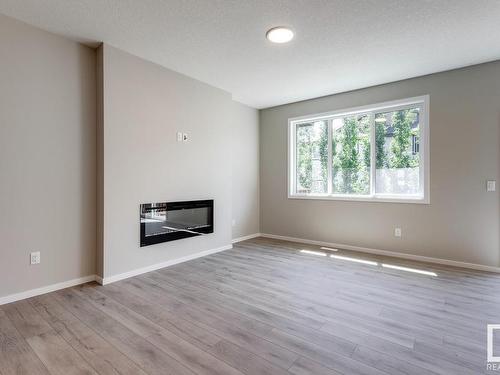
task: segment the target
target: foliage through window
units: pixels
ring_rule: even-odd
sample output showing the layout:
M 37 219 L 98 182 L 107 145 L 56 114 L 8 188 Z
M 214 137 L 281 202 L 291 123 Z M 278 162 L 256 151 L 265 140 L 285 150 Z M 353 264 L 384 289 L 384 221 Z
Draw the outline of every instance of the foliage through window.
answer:
M 370 124 L 368 115 L 358 115 L 356 116 L 348 116 L 341 118 L 336 118 L 332 120 L 332 192 L 339 194 L 360 194 L 365 195 L 370 193 Z
M 428 126 L 427 119 L 428 96 L 349 110 L 290 120 L 290 197 L 328 198 L 399 201 L 429 201 L 425 183 L 428 175 L 428 159 L 425 155 Z
M 328 158 L 327 153 L 327 121 L 317 121 L 315 122 L 297 124 L 296 129 L 297 165 L 297 184 L 296 191 L 300 193 L 327 193 L 327 162 Z

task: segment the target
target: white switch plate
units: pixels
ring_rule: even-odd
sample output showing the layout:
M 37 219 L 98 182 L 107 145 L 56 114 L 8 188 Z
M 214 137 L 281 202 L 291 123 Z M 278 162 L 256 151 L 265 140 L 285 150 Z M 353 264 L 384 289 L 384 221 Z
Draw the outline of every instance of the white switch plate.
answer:
M 394 229 L 394 236 L 396 237 L 400 237 L 402 236 L 402 232 L 401 228 L 398 228 L 398 227 Z
M 496 181 L 494 180 L 488 180 L 487 183 L 487 192 L 492 192 L 496 191 Z
M 40 252 L 38 251 L 39 252 L 34 252 L 30 253 L 30 264 L 32 265 L 39 264 L 41 259 Z
M 181 142 L 183 139 L 183 133 L 181 132 L 177 132 L 177 142 Z

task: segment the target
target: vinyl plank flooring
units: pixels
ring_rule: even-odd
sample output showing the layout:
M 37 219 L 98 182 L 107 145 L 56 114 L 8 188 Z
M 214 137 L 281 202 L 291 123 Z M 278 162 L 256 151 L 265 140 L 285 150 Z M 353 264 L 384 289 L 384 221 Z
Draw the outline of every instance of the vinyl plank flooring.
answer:
M 97 289 L 103 293 L 112 297 L 131 308 L 154 321 L 159 325 L 175 333 L 188 341 L 201 348 L 245 374 L 252 375 L 262 374 L 264 375 L 268 374 L 285 375 L 286 371 L 274 365 L 263 358 L 256 355 L 249 351 L 248 348 L 244 348 L 224 339 L 199 325 L 194 324 L 185 319 L 179 318 L 179 314 L 174 314 L 154 303 L 148 301 L 115 285 L 111 285 L 106 287 L 97 287 Z
M 472 342 L 468 340 L 463 340 L 462 338 L 450 335 L 445 335 L 442 342 L 445 347 L 449 348 L 461 353 L 469 353 L 477 356 L 484 359 L 487 355 L 486 347 L 483 342 L 482 345 L 478 343 Z
M 209 352 L 216 357 L 223 360 L 247 375 L 285 375 L 287 374 L 286 370 L 274 365 L 270 362 L 261 357 L 253 353 L 246 348 L 237 345 L 226 340 L 222 340 L 209 349 Z
M 374 367 L 388 374 L 395 375 L 436 375 L 437 373 L 423 368 L 402 360 L 393 355 L 388 355 L 371 348 L 363 346 L 358 346 L 353 354 L 353 358 L 362 362 L 369 366 Z
M 296 278 L 292 282 L 290 279 L 285 281 L 279 279 L 269 274 L 256 274 L 254 271 L 250 277 L 245 276 L 254 270 L 250 267 L 239 269 L 239 273 L 235 272 L 231 273 L 232 270 L 224 269 L 224 277 L 229 283 L 234 279 L 239 281 L 245 280 L 252 285 L 261 285 L 264 290 L 282 290 L 286 296 L 290 296 L 294 291 L 298 294 L 302 293 L 305 301 L 309 301 L 307 293 L 313 296 L 322 297 L 326 299 L 331 298 L 336 298 L 339 291 L 354 291 L 359 292 L 361 286 L 365 292 L 361 294 L 357 294 L 356 304 L 361 303 L 365 295 L 371 291 L 375 292 L 380 290 L 380 283 L 375 286 L 370 282 L 359 284 L 358 278 L 349 277 L 348 279 L 344 276 L 332 279 L 332 283 L 328 283 L 329 289 L 321 287 L 326 284 L 328 279 L 324 277 L 319 278 L 315 283 L 307 282 L 317 276 L 307 274 L 303 281 Z M 405 296 L 408 290 L 405 288 L 396 293 L 389 295 L 387 289 L 383 290 L 385 299 L 379 299 L 379 303 L 385 301 L 390 297 L 390 300 L 396 300 Z M 206 259 L 205 271 L 209 263 L 212 267 L 216 267 L 219 259 L 217 261 Z M 412 301 L 416 300 L 414 291 L 411 298 L 407 298 L 400 303 L 408 304 Z M 428 305 L 433 301 L 428 298 L 422 301 L 421 305 Z M 200 259 L 199 263 L 192 262 L 193 266 L 203 266 Z M 289 271 L 295 274 L 304 274 L 304 272 L 296 271 Z M 436 303 L 444 304 L 444 299 L 440 298 Z M 310 301 L 317 304 L 320 301 Z M 203 275 L 210 274 L 203 271 Z M 332 273 L 337 275 L 337 272 Z
M 187 320 L 156 303 L 151 302 L 126 290 L 125 288 L 113 284 L 105 287 L 96 286 L 96 290 L 118 301 L 125 306 L 155 323 L 159 326 L 172 332 L 178 336 L 206 350 L 221 341 L 220 337 L 207 330 L 195 325 Z
M 379 265 L 367 265 L 301 253 L 301 249 L 320 250 L 315 246 L 263 238 L 257 238 L 234 245 L 233 249 L 104 286 L 92 283 L 9 304 L 0 307 L 0 375 L 27 374 L 218 375 L 339 375 L 411 375 L 486 374 L 486 324 L 500 324 L 500 275 L 471 270 L 339 250 L 337 254 L 374 261 Z M 379 267 L 381 262 L 437 272 L 435 277 Z
M 177 285 L 181 282 L 188 282 L 204 289 L 239 300 L 245 301 L 268 311 L 285 316 L 299 323 L 313 327 L 318 327 L 326 322 L 333 310 L 323 304 L 319 305 L 318 301 L 307 303 L 302 297 L 290 299 L 288 295 L 285 296 L 281 293 L 266 293 L 266 290 L 259 289 L 254 286 L 246 287 L 228 280 L 217 280 L 215 281 L 207 280 L 198 275 L 187 275 L 180 281 L 178 275 L 173 275 L 169 272 L 157 271 L 158 277 L 172 284 Z M 370 314 L 378 314 L 381 308 L 373 304 L 369 306 L 365 304 L 365 313 Z M 344 299 L 345 305 L 349 304 L 348 300 Z M 357 305 L 363 300 L 356 301 Z M 339 299 L 334 294 L 333 298 Z
M 371 365 L 392 374 L 398 374 L 398 371 L 405 372 L 411 374 L 435 374 L 435 371 L 440 365 L 441 360 L 431 355 L 427 355 L 422 352 L 417 352 L 406 347 L 391 342 L 361 331 L 339 324 L 326 327 L 324 329 L 334 335 L 351 339 L 358 344 L 353 357 L 368 365 Z M 460 366 L 450 363 L 449 366 L 456 369 L 456 371 L 461 370 Z M 464 368 L 464 374 L 468 372 L 466 365 Z M 385 358 L 385 361 L 379 361 L 380 358 Z M 383 363 L 382 367 L 377 363 Z
M 300 357 L 293 365 L 288 371 L 290 374 L 297 375 L 340 375 L 341 373 L 323 366 L 317 363 L 306 358 Z
M 88 326 L 90 326 L 136 363 L 148 374 L 169 375 L 193 375 L 194 373 L 180 363 L 140 336 L 136 334 L 125 326 L 111 317 L 92 306 L 85 300 L 80 297 L 74 290 L 68 289 L 55 294 L 59 301 Z
M 216 290 L 212 290 L 208 287 L 195 285 L 188 282 L 181 282 L 177 279 L 160 273 L 151 273 L 148 277 L 157 282 L 165 281 L 173 287 L 180 288 L 187 288 L 191 285 L 194 289 L 191 290 L 192 293 L 202 295 L 205 293 L 210 293 L 211 298 L 224 300 L 226 304 L 231 303 L 239 305 L 241 307 L 249 306 L 247 312 L 253 311 L 259 315 L 263 316 L 267 313 L 270 319 L 282 320 L 287 319 L 296 323 L 318 328 L 322 326 L 326 321 L 318 317 L 311 317 L 294 310 L 289 309 L 275 304 L 270 301 L 263 301 L 248 295 L 246 297 L 238 295 L 237 293 L 231 292 L 229 288 L 219 288 Z M 258 308 L 259 312 L 255 312 Z
M 457 335 L 463 334 L 470 339 L 474 339 L 478 341 L 482 341 L 485 339 L 484 335 L 481 335 L 474 337 L 474 334 L 470 335 L 470 330 L 465 332 L 462 329 L 454 330 Z M 413 326 L 424 327 L 427 329 L 431 327 L 422 320 L 418 321 L 413 319 L 411 322 Z M 355 287 L 358 286 L 354 284 L 350 286 L 346 286 L 346 288 L 351 290 L 355 294 L 357 293 L 360 297 L 364 294 L 360 289 Z M 378 282 L 374 284 L 371 279 L 369 285 L 375 285 L 382 289 L 387 289 L 384 284 L 380 285 Z M 414 296 L 415 292 L 412 290 L 407 292 L 402 294 L 408 294 Z M 468 319 L 467 324 L 474 324 L 473 321 L 475 319 Z M 443 326 L 435 326 L 432 328 L 438 329 Z M 392 298 L 392 296 L 387 296 L 386 300 Z M 399 282 L 398 285 L 403 284 L 404 280 L 403 278 L 403 282 Z M 442 319 L 432 319 L 435 320 L 444 320 Z M 383 301 L 384 301 L 384 298 L 379 298 Z M 392 285 L 387 286 L 393 288 Z M 404 321 L 402 319 L 398 321 Z M 474 328 L 476 332 L 478 330 Z M 449 314 L 452 315 L 454 314 Z M 465 327 L 468 328 L 470 327 Z
M 409 337 L 406 330 L 400 333 L 384 327 L 381 327 L 385 330 L 380 334 L 395 340 L 399 343 L 403 342 L 406 346 L 412 347 L 414 339 L 411 337 Z M 339 311 L 331 308 L 328 318 L 329 320 L 336 321 L 337 319 L 336 315 L 339 315 Z M 341 319 L 345 319 L 346 315 L 349 320 L 353 318 L 352 314 L 347 315 L 343 313 Z M 365 323 L 365 320 L 359 319 L 355 322 L 359 325 L 361 323 Z M 292 327 L 289 324 L 285 329 Z M 369 319 L 365 319 L 370 322 L 373 318 Z M 281 303 L 278 299 L 275 303 Z M 373 331 L 372 327 L 368 327 L 369 329 Z M 300 330 L 295 330 L 298 332 L 296 334 L 300 332 Z M 314 336 L 318 336 L 316 333 Z
M 0 307 L 0 370 L 3 375 L 7 375 L 22 374 L 29 375 L 33 374 L 48 375 L 49 373 L 45 366 L 40 359 L 20 334 L 2 309 Z
M 74 350 L 69 346 L 67 342 L 54 332 L 48 332 L 28 338 L 27 341 L 41 360 L 49 370 L 50 373 L 56 375 L 93 375 L 97 374 L 89 364 Z
M 172 334 L 168 334 L 165 332 L 155 334 L 146 338 L 171 356 L 176 359 L 194 372 L 201 375 L 242 375 L 242 373 L 229 365 L 225 362 L 194 346 Z
M 370 374 L 377 375 L 381 375 L 384 373 L 373 367 L 367 366 L 361 362 L 351 359 L 352 352 L 341 354 L 328 348 L 323 348 L 310 342 L 274 329 L 267 337 L 275 343 L 284 347 L 302 356 L 319 363 L 323 366 L 345 374 L 360 375 L 366 375 Z M 352 347 L 354 352 L 355 346 Z
M 5 313 L 25 339 L 51 331 L 52 329 L 48 323 L 38 314 L 27 300 L 24 300 L 19 302 L 7 305 L 3 307 Z
M 266 340 L 261 337 L 264 333 L 270 331 L 273 327 L 256 322 L 249 321 L 235 313 L 229 312 L 216 306 L 206 305 L 202 302 L 197 301 L 194 308 L 192 305 L 181 303 L 176 303 L 175 307 L 169 306 L 173 311 L 196 325 L 217 335 L 237 345 L 244 347 L 251 352 L 260 356 L 277 366 L 287 370 L 298 357 L 296 354 Z M 165 292 L 155 284 L 142 283 L 141 280 L 134 280 L 134 282 L 126 283 L 130 286 L 141 286 L 141 288 L 132 289 L 137 292 L 147 290 L 147 292 L 142 295 L 152 301 L 159 301 L 165 297 Z M 167 304 L 169 300 L 163 302 Z
M 29 300 L 25 300 L 18 303 L 7 305 L 5 309 L 6 314 L 29 345 L 51 374 L 86 375 L 95 375 L 96 373 L 90 365 L 61 337 L 52 328 L 38 313 L 29 302 Z
M 471 353 L 455 350 L 449 346 L 439 345 L 435 345 L 423 342 L 417 340 L 415 343 L 415 352 L 426 354 L 440 358 L 453 363 L 457 364 L 462 367 L 467 368 L 474 370 L 481 366 L 484 362 L 484 357 Z
M 344 357 L 349 357 L 353 352 L 355 345 L 347 340 L 331 336 L 326 335 L 321 332 L 292 323 L 281 330 L 274 329 L 270 332 L 260 334 L 261 337 L 277 345 L 300 354 L 305 352 L 316 357 L 322 353 L 322 358 L 328 358 L 328 354 L 324 352 L 323 347 L 328 347 L 331 353 L 339 353 L 338 361 L 343 360 L 349 363 L 349 359 Z M 296 335 L 290 335 L 282 330 L 291 331 Z
M 77 288 L 80 295 L 96 306 L 104 312 L 113 317 L 121 323 L 145 339 L 194 372 L 201 375 L 241 375 L 241 373 L 224 362 L 210 355 L 205 351 L 192 344 L 171 332 L 157 325 L 146 318 L 121 304 L 98 292 L 94 288 L 84 287 Z
M 162 328 L 153 322 L 116 301 L 100 293 L 92 287 L 81 286 L 73 289 L 73 290 L 77 295 L 88 303 L 127 328 L 139 336 L 145 338 L 162 330 Z
M 135 363 L 105 340 L 89 327 L 88 327 L 56 301 L 54 297 L 50 295 L 46 295 L 34 298 L 30 301 L 33 306 L 39 313 L 68 344 L 84 358 L 99 374 L 106 375 L 146 375 Z

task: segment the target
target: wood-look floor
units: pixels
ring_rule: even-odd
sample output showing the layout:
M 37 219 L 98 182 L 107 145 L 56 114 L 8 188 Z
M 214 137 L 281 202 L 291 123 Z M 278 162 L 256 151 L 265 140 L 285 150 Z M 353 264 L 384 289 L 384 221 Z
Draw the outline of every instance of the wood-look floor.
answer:
M 486 374 L 486 323 L 500 323 L 500 275 L 341 251 L 337 254 L 380 262 L 377 266 L 300 253 L 300 249 L 319 250 L 315 247 L 266 239 L 257 239 L 236 244 L 233 249 L 105 286 L 92 283 L 25 300 L 0 307 L 0 374 L 138 374 L 213 375 L 262 374 L 276 375 L 333 374 Z M 436 277 L 380 267 L 381 262 L 436 272 Z

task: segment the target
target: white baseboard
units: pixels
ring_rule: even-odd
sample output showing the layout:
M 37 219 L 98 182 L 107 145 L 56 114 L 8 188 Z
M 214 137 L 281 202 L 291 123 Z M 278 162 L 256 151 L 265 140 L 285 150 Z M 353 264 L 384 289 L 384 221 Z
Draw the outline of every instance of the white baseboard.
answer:
M 180 263 L 226 250 L 231 249 L 233 245 L 227 245 L 219 248 L 207 250 L 184 257 L 138 269 L 109 277 L 103 278 L 97 275 L 92 275 L 67 281 L 13 294 L 2 297 L 0 297 L 0 305 L 6 304 L 59 290 L 86 283 L 93 281 L 95 281 L 102 285 L 104 285 L 141 274 Z
M 261 235 L 261 233 L 256 233 L 252 234 L 240 237 L 231 240 L 233 244 L 236 243 L 247 240 L 262 236 Z
M 5 296 L 0 298 L 0 305 L 6 304 L 44 294 L 63 289 L 77 285 L 82 284 L 96 280 L 96 275 L 90 275 L 88 276 L 58 283 L 46 286 L 17 293 Z
M 415 255 L 403 253 L 377 249 L 356 246 L 329 242 L 321 241 L 285 236 L 271 234 L 261 233 L 262 238 L 263 237 L 282 240 L 313 245 L 323 246 L 348 250 L 386 256 L 400 258 L 410 260 L 444 265 L 477 270 L 498 273 L 500 273 L 500 267 L 489 266 L 485 265 L 450 260 L 446 259 Z
M 184 257 L 160 263 L 112 276 L 103 278 L 96 275 L 91 275 L 46 286 L 5 296 L 0 298 L 0 305 L 6 304 L 63 289 L 93 281 L 97 282 L 104 285 L 180 263 L 233 248 L 232 244 L 218 248 L 207 250 Z M 500 267 L 490 266 L 430 257 L 402 253 L 350 245 L 285 236 L 263 233 L 256 233 L 254 234 L 234 239 L 233 238 L 232 243 L 236 243 L 242 241 L 258 237 L 262 237 L 282 240 L 313 245 L 323 246 L 392 257 L 424 262 L 477 270 L 498 273 L 500 273 Z
M 177 264 L 223 251 L 228 250 L 233 248 L 232 244 L 214 249 L 199 252 L 194 254 L 179 258 L 160 263 L 155 264 L 112 276 L 96 279 L 101 285 L 105 285 L 125 279 L 142 274 Z

